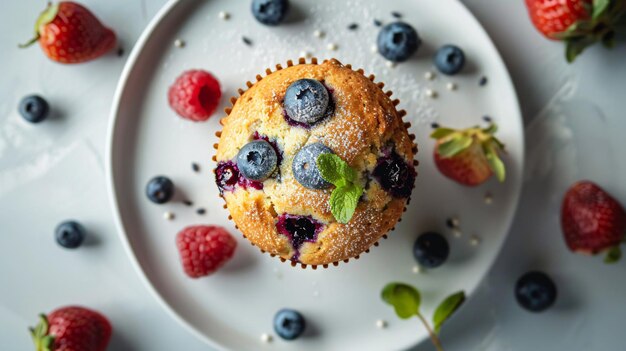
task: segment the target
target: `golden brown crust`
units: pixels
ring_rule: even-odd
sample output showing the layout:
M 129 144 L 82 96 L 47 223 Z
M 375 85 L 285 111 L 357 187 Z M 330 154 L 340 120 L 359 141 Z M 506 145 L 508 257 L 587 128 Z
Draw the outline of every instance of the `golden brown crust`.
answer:
M 412 166 L 415 147 L 401 118 L 405 113 L 396 111 L 397 101 L 392 101 L 373 81 L 373 76 L 367 77 L 333 59 L 320 64 L 302 64 L 282 69 L 268 75 L 252 85 L 237 99 L 228 116 L 221 121 L 223 126 L 215 160 L 220 163 L 233 160 L 242 146 L 250 141 L 255 132 L 276 140 L 283 154 L 279 180 L 271 178 L 264 181 L 262 190 L 238 188 L 223 195 L 234 222 L 247 238 L 262 250 L 285 259 L 295 259 L 304 264 L 325 265 L 354 257 L 367 250 L 391 229 L 401 216 L 407 200 L 393 197 L 383 190 L 375 180 L 370 180 L 364 197 L 350 222 L 344 225 L 336 222 L 330 211 L 329 200 L 332 189 L 322 190 L 311 190 L 300 185 L 293 176 L 291 169 L 293 157 L 303 146 L 319 141 L 331 148 L 335 153 L 363 174 L 370 174 L 376 165 L 377 159 L 389 145 Z M 295 81 L 303 78 L 312 78 L 323 82 L 331 90 L 336 109 L 331 117 L 310 129 L 290 126 L 283 116 L 282 100 L 288 86 Z M 301 244 L 298 257 L 286 236 L 279 234 L 276 228 L 277 216 L 284 213 L 295 215 L 311 216 L 316 220 L 325 224 L 324 230 L 318 234 L 316 242 Z M 366 179 L 360 181 L 365 185 Z

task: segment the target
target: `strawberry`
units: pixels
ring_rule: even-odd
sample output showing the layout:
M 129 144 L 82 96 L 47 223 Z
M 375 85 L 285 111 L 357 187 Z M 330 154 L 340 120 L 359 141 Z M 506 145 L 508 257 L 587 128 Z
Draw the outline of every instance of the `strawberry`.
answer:
M 27 47 L 38 41 L 45 54 L 54 61 L 66 64 L 85 62 L 100 57 L 114 47 L 116 43 L 116 35 L 112 30 L 106 27 L 86 8 L 80 4 L 69 1 L 62 1 L 57 4 L 49 4 L 39 17 L 35 27 L 35 36 L 31 41 L 19 47 Z
M 563 40 L 566 44 L 566 60 L 571 63 L 587 47 L 597 42 L 602 42 L 605 47 L 612 48 L 615 44 L 615 30 L 624 27 L 626 18 L 626 0 L 526 0 L 526 5 L 532 22 L 539 32 L 548 38 L 554 40 Z
M 505 169 L 504 164 L 500 158 L 500 153 L 504 151 L 504 145 L 493 135 L 497 130 L 496 124 L 492 124 L 486 128 L 475 127 L 462 130 L 457 130 L 450 128 L 438 128 L 431 134 L 431 138 L 438 140 L 434 150 L 434 157 L 435 163 L 441 173 L 447 177 L 463 185 L 470 186 L 476 186 L 484 182 L 494 174 L 502 182 L 505 178 Z
M 43 314 L 40 315 L 40 323 L 34 328 L 30 329 L 37 351 L 105 351 L 112 334 L 112 328 L 110 322 L 101 314 L 97 312 L 83 307 L 70 306 L 60 308 L 54 311 L 47 316 Z
M 605 260 L 608 264 L 617 260 L 620 256 L 619 244 L 623 241 L 626 233 L 626 213 L 623 207 L 610 195 L 595 183 L 588 181 L 580 181 L 571 186 L 564 196 L 561 209 L 561 227 L 568 248 L 574 252 L 586 254 L 595 254 L 608 250 L 608 255 Z
M 190 278 L 197 278 L 208 275 L 216 271 L 229 260 L 233 257 L 237 242 L 224 228 L 217 226 L 209 226 L 199 225 L 185 228 L 177 234 L 176 241 L 184 271 Z

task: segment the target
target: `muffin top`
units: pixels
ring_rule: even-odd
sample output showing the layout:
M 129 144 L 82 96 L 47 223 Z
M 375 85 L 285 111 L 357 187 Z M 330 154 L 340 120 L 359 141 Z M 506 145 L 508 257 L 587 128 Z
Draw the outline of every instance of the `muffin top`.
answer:
M 401 216 L 413 188 L 416 175 L 413 160 L 416 149 L 401 118 L 404 113 L 396 110 L 397 101 L 392 101 L 373 80 L 334 59 L 321 63 L 302 64 L 277 70 L 252 85 L 236 100 L 228 116 L 221 121 L 223 128 L 217 148 L 216 182 L 236 225 L 251 242 L 265 252 L 302 264 L 325 265 L 354 257 L 367 250 L 392 228 Z M 321 154 L 334 154 L 351 168 L 350 187 L 362 190 L 354 200 L 356 207 L 351 217 L 338 216 L 337 208 L 338 194 L 331 199 L 332 192 L 345 185 L 338 181 L 334 185 L 321 175 L 316 161 Z

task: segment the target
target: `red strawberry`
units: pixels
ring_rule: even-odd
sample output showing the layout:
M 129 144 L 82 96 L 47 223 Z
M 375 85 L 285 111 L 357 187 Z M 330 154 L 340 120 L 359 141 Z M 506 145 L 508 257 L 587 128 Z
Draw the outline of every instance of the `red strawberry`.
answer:
M 110 322 L 101 314 L 97 312 L 83 307 L 70 306 L 60 308 L 54 311 L 47 316 L 40 314 L 40 323 L 34 328 L 30 329 L 37 351 L 105 351 L 111 337 L 112 329 Z
M 505 180 L 505 170 L 504 165 L 500 158 L 500 154 L 505 146 L 493 135 L 497 130 L 496 124 L 492 124 L 487 128 L 475 127 L 463 130 L 457 130 L 449 128 L 438 128 L 430 136 L 437 140 L 434 151 L 434 157 L 435 163 L 441 173 L 447 177 L 463 185 L 470 186 L 476 186 L 486 181 L 495 173 L 500 182 Z
M 217 226 L 208 226 L 200 225 L 198 226 L 191 226 L 184 229 L 177 234 L 176 242 L 181 258 L 184 271 L 190 278 L 197 278 L 208 275 L 215 272 L 233 256 L 236 246 L 236 241 L 224 228 Z
M 566 44 L 566 59 L 571 62 L 587 47 L 599 41 L 609 48 L 614 47 L 615 33 L 614 28 L 624 24 L 619 22 L 625 19 L 626 7 L 626 0 L 525 0 L 531 20 L 538 31 L 548 38 L 555 40 L 564 40 Z
M 178 114 L 182 117 L 194 121 L 205 121 L 213 114 L 219 103 L 221 96 L 220 86 L 218 81 L 211 73 L 201 70 L 189 70 L 180 75 L 169 89 L 168 94 L 168 100 L 171 107 Z
M 626 233 L 626 213 L 623 207 L 610 195 L 597 185 L 589 181 L 580 181 L 570 187 L 563 200 L 561 211 L 561 226 L 566 243 L 571 251 L 587 254 L 595 254 L 609 249 L 607 260 L 612 262 L 620 258 L 619 245 L 623 240 Z
M 116 43 L 116 36 L 114 32 L 102 24 L 88 9 L 77 3 L 69 1 L 62 1 L 57 4 L 49 4 L 37 20 L 35 37 L 29 42 L 19 47 L 26 47 L 38 41 L 45 54 L 54 61 L 66 64 L 85 62 L 100 57 L 114 47 Z

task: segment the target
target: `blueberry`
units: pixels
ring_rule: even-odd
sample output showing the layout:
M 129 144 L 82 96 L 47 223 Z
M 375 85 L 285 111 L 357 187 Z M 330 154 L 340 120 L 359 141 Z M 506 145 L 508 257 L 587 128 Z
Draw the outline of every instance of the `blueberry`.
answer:
M 55 232 L 55 236 L 57 243 L 61 246 L 65 248 L 71 249 L 78 248 L 83 242 L 86 235 L 86 231 L 84 227 L 79 223 L 73 220 L 69 220 L 63 222 L 56 227 Z
M 294 310 L 290 309 L 282 309 L 278 311 L 274 317 L 274 329 L 278 336 L 286 340 L 293 340 L 297 338 L 304 332 L 306 325 L 304 317 L 298 312 Z
M 531 271 L 520 277 L 516 284 L 515 291 L 515 295 L 518 303 L 524 308 L 532 312 L 540 312 L 545 310 L 553 305 L 557 296 L 557 289 L 555 284 L 551 278 L 544 273 L 536 271 Z
M 378 181 L 383 189 L 389 192 L 392 196 L 400 198 L 407 198 L 410 196 L 415 183 L 416 173 L 413 167 L 409 166 L 406 161 L 394 152 L 388 156 L 383 157 L 379 159 L 373 173 L 374 176 Z
M 42 121 L 47 117 L 49 110 L 49 106 L 46 100 L 41 97 L 37 95 L 31 95 L 25 97 L 20 101 L 19 106 L 19 112 L 23 118 L 29 122 L 34 123 L 38 123 Z
M 416 240 L 413 247 L 413 253 L 416 260 L 421 266 L 428 268 L 435 268 L 441 266 L 448 258 L 450 250 L 449 245 L 445 237 L 438 233 L 434 232 L 427 232 L 420 235 Z
M 289 8 L 289 4 L 288 0 L 252 0 L 252 12 L 254 16 L 257 20 L 263 24 L 273 26 L 280 24 L 284 19 L 287 13 Z
M 406 23 L 402 22 L 395 22 L 384 26 L 379 32 L 377 40 L 378 52 L 388 60 L 395 62 L 401 62 L 405 61 L 416 52 L 421 44 L 421 40 L 413 27 Z
M 300 79 L 291 84 L 287 89 L 284 100 L 284 107 L 289 117 L 297 122 L 304 123 L 310 125 L 319 121 L 325 117 L 329 103 L 330 97 L 326 87 L 318 81 L 313 79 Z
M 174 193 L 174 185 L 172 181 L 168 178 L 163 176 L 158 176 L 151 179 L 148 183 L 146 189 L 146 194 L 149 199 L 153 202 L 158 204 L 162 204 L 168 202 L 172 197 Z
M 465 62 L 465 56 L 463 51 L 459 47 L 452 45 L 446 45 L 439 48 L 434 57 L 434 63 L 438 70 L 442 73 L 448 75 L 454 75 L 461 71 L 464 66 Z
M 237 156 L 236 160 L 238 168 L 242 175 L 248 179 L 256 181 L 261 181 L 266 179 L 272 175 L 276 168 L 278 159 L 275 151 L 271 144 L 264 140 L 255 140 L 243 146 Z
M 295 156 L 292 165 L 292 171 L 296 180 L 305 187 L 311 189 L 322 189 L 330 187 L 332 185 L 325 181 L 322 177 L 317 166 L 317 159 L 320 154 L 327 153 L 334 153 L 331 149 L 320 142 L 304 146 Z

